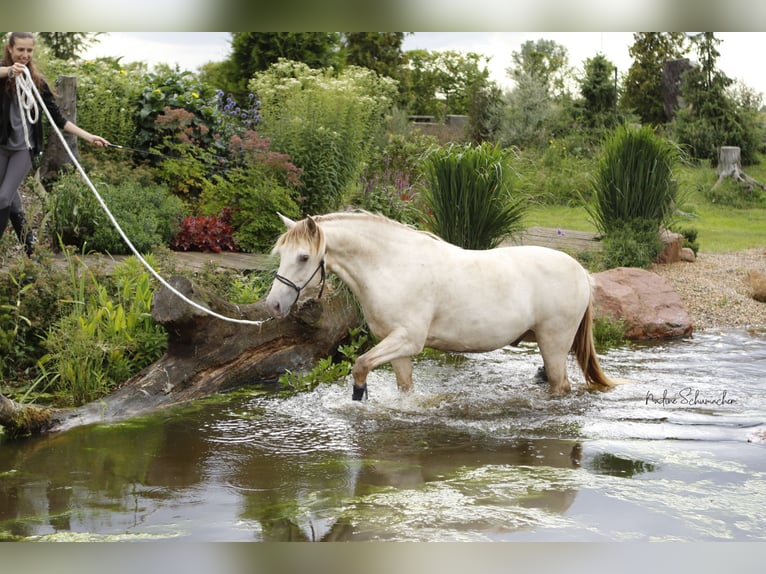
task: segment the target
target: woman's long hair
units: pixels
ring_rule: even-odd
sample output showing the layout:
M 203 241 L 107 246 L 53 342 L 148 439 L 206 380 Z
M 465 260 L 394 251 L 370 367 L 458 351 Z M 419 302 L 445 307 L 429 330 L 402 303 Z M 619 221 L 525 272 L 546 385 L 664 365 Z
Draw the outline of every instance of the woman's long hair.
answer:
M 8 37 L 8 41 L 6 45 L 4 53 L 3 66 L 13 66 L 13 61 L 11 51 L 13 47 L 18 39 L 31 39 L 36 43 L 35 35 L 30 32 L 11 32 Z M 36 86 L 40 89 L 42 85 L 43 79 L 41 74 L 34 63 L 34 59 L 30 59 L 27 67 Z M 11 89 L 15 90 L 15 78 L 7 82 L 6 89 L 10 91 Z

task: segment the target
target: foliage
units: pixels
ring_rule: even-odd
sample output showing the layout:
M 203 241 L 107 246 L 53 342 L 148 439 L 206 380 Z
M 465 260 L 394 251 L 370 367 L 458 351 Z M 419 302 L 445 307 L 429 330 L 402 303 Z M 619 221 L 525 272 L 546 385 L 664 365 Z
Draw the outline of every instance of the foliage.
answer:
M 296 200 L 302 188 L 302 171 L 291 162 L 289 156 L 272 150 L 270 140 L 249 129 L 241 136 L 232 137 L 230 144 L 230 155 L 233 164 L 224 176 L 215 176 L 213 185 L 201 195 L 201 208 L 208 213 L 217 213 L 227 209 L 231 215 L 231 223 L 235 230 L 234 236 L 239 247 L 246 251 L 267 250 L 284 229 L 275 214 L 279 212 L 291 217 L 297 217 L 300 213 Z
M 265 71 L 282 59 L 300 62 L 311 68 L 334 68 L 340 64 L 338 50 L 341 39 L 340 34 L 335 32 L 234 32 L 232 38 L 230 61 L 234 64 L 229 71 L 235 75 L 233 79 L 235 98 L 242 98 L 246 94 L 248 82 L 257 74 Z
M 614 126 L 617 120 L 616 115 L 617 99 L 616 68 L 613 63 L 600 54 L 586 60 L 584 77 L 580 81 L 580 89 L 584 102 L 584 118 L 587 124 L 591 127 Z
M 250 89 L 259 95 L 263 102 L 264 133 L 271 139 L 272 148 L 289 155 L 292 162 L 303 170 L 301 180 L 303 184 L 300 208 L 303 213 L 319 213 L 335 209 L 341 204 L 344 194 L 355 179 L 370 154 L 371 147 L 384 129 L 386 113 L 391 109 L 395 88 L 392 80 L 380 77 L 368 70 L 351 66 L 336 76 L 331 70 L 312 70 L 305 64 L 283 60 L 257 75 L 250 84 Z
M 361 191 L 351 199 L 355 205 L 367 211 L 379 213 L 396 220 L 407 223 L 416 223 L 418 217 L 417 202 L 419 191 L 424 184 L 424 175 L 422 165 L 423 158 L 435 144 L 433 138 L 414 132 L 408 135 L 391 135 L 386 145 L 374 153 L 361 178 Z
M 471 92 L 477 86 L 488 83 L 489 73 L 487 66 L 488 57 L 472 52 L 464 53 L 453 51 L 431 52 L 424 50 L 412 50 L 405 53 L 405 60 L 400 78 L 400 95 L 399 104 L 412 114 L 434 116 L 438 122 L 442 120 L 446 114 L 469 114 L 471 107 Z
M 195 251 L 219 253 L 223 251 L 236 251 L 236 245 L 233 237 L 234 229 L 231 225 L 231 210 L 225 208 L 219 215 L 195 216 L 188 216 L 183 219 L 178 232 L 171 242 L 171 246 L 175 249 L 183 251 Z
M 662 251 L 663 245 L 658 232 L 656 221 L 652 219 L 635 218 L 627 221 L 623 221 L 620 225 L 612 226 L 608 234 L 603 240 L 603 264 L 606 269 L 621 267 L 629 267 L 648 268 Z
M 635 220 L 652 224 L 656 233 L 662 225 L 667 225 L 677 207 L 678 187 L 673 172 L 681 160 L 680 149 L 669 141 L 654 134 L 649 126 L 634 128 L 622 125 L 605 139 L 602 152 L 593 177 L 592 188 L 594 203 L 586 207 L 596 228 L 605 235 L 618 231 L 623 232 Z
M 185 211 L 183 203 L 163 186 L 155 184 L 148 185 L 126 179 L 119 185 L 98 185 L 97 189 L 122 229 L 139 252 L 150 252 L 155 246 L 167 245 L 176 233 Z M 62 176 L 54 185 L 51 193 L 52 233 L 66 244 L 81 248 L 87 245 L 89 249 L 114 254 L 126 254 L 131 252 L 90 190 L 77 173 L 71 172 Z
M 83 266 L 70 257 L 69 261 L 71 294 L 68 303 L 69 309 L 50 330 L 44 342 L 49 352 L 38 361 L 47 383 L 54 386 L 76 405 L 98 399 L 160 356 L 166 345 L 166 334 L 163 328 L 154 322 L 149 314 L 152 296 L 150 276 L 135 258 L 131 258 L 115 268 L 110 285 L 102 284 Z
M 537 202 L 549 206 L 556 205 L 579 206 L 585 200 L 590 200 L 590 181 L 593 162 L 591 158 L 593 148 L 588 141 L 575 132 L 564 138 L 551 138 L 545 148 L 530 148 L 520 153 L 520 160 L 514 163 L 520 175 L 519 189 Z
M 545 88 L 546 93 L 551 96 L 560 96 L 567 92 L 567 82 L 571 72 L 568 63 L 568 53 L 567 48 L 551 40 L 539 39 L 535 41 L 527 41 L 522 44 L 520 51 L 512 53 L 512 60 L 514 65 L 507 69 L 507 74 L 517 80 L 524 78 L 532 78 L 538 83 Z
M 634 43 L 629 49 L 629 53 L 633 60 L 624 82 L 624 92 L 621 102 L 621 106 L 636 113 L 644 124 L 660 125 L 666 122 L 662 84 L 663 65 L 667 61 L 674 60 L 682 57 L 685 51 L 686 37 L 683 32 L 643 32 L 633 34 Z
M 741 150 L 741 162 L 746 165 L 754 163 L 763 138 L 763 130 L 758 113 L 761 101 L 759 96 L 740 92 L 739 97 L 727 90 L 734 82 L 715 67 L 719 54 L 716 47 L 720 42 L 711 31 L 695 36 L 694 41 L 701 64 L 685 72 L 682 80 L 681 93 L 687 105 L 678 111 L 672 125 L 675 138 L 681 144 L 688 147 L 690 155 L 695 158 L 717 161 L 719 146 L 738 146 Z
M 191 114 L 194 118 L 189 122 L 192 128 L 204 133 L 206 145 L 213 141 L 213 133 L 210 132 L 209 125 L 214 124 L 218 114 L 214 89 L 202 82 L 193 73 L 158 65 L 153 72 L 145 75 L 142 88 L 138 98 L 137 129 L 136 143 L 138 148 L 145 149 L 156 147 L 160 152 L 166 135 L 154 124 L 158 116 L 167 110 L 182 109 Z
M 513 192 L 512 177 L 514 173 L 507 154 L 501 147 L 485 143 L 478 146 L 451 146 L 435 149 L 425 158 L 427 185 L 424 195 L 424 201 L 427 211 L 426 224 L 433 232 L 449 242 L 467 249 L 486 249 L 494 247 L 510 234 L 520 229 L 524 206 L 523 198 Z
M 77 58 L 81 52 L 87 48 L 93 43 L 99 41 L 98 36 L 102 33 L 98 32 L 38 32 L 37 36 L 43 41 L 50 50 L 52 55 L 56 58 L 63 60 L 71 60 Z
M 140 84 L 134 80 L 136 65 L 123 66 L 115 59 L 98 59 L 100 60 L 83 62 L 78 68 L 77 97 L 77 123 L 92 133 L 98 134 L 116 144 L 132 147 L 136 144 L 136 105 L 140 91 Z
M 321 359 L 309 373 L 298 373 L 287 370 L 280 378 L 279 382 L 288 393 L 306 392 L 312 390 L 321 384 L 334 382 L 351 374 L 354 363 L 368 345 L 370 341 L 370 336 L 364 328 L 349 329 L 349 343 L 338 346 L 338 356 Z
M 507 112 L 501 137 L 501 141 L 505 145 L 530 146 L 539 145 L 550 139 L 545 125 L 553 112 L 553 106 L 546 83 L 539 78 L 531 74 L 521 74 L 516 76 L 516 85 L 509 95 Z
M 380 75 L 396 79 L 401 73 L 401 65 L 404 58 L 402 50 L 402 44 L 405 34 L 401 32 L 347 32 L 342 34 L 341 42 L 345 53 L 345 65 L 363 67 L 373 71 Z
M 595 317 L 593 321 L 593 333 L 594 341 L 597 351 L 602 352 L 610 348 L 620 347 L 626 343 L 626 339 L 625 335 L 626 329 L 625 320 L 622 318 L 616 320 L 609 317 Z

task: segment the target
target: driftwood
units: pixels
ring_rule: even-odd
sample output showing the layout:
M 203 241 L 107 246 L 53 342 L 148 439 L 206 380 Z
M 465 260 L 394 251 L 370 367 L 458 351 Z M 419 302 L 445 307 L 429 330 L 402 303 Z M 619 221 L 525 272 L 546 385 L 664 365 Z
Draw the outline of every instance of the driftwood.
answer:
M 361 315 L 355 302 L 345 293 L 331 290 L 320 300 L 303 298 L 285 319 L 269 320 L 258 326 L 233 323 L 217 319 L 187 304 L 166 288 L 161 288 L 154 296 L 151 316 L 168 331 L 168 349 L 160 359 L 140 372 L 107 397 L 75 409 L 57 410 L 18 404 L 0 395 L 0 423 L 12 437 L 64 430 L 80 425 L 121 420 L 246 385 L 275 381 L 287 369 L 297 371 L 310 369 L 317 360 L 333 353 L 348 335 L 348 330 L 361 324 Z M 170 284 L 191 299 L 224 316 L 259 321 L 270 317 L 263 301 L 241 306 L 233 305 L 202 289 L 183 277 L 173 277 Z
M 753 187 L 758 187 L 766 190 L 766 186 L 745 173 L 741 167 L 741 148 L 734 146 L 723 146 L 719 148 L 717 169 L 718 179 L 711 189 L 713 190 L 725 179 L 729 177 L 733 178 L 736 182 L 744 186 L 749 191 L 753 191 Z

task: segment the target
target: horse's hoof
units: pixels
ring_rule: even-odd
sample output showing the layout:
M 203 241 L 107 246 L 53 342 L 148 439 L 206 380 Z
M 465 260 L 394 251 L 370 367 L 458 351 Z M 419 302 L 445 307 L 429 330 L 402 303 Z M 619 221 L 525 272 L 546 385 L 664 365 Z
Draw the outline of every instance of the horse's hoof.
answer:
M 356 401 L 360 401 L 368 398 L 367 387 L 366 383 L 361 387 L 353 385 L 352 400 Z
M 539 367 L 537 371 L 534 378 L 534 382 L 538 384 L 544 384 L 548 382 L 547 373 L 546 375 L 545 368 L 543 367 Z

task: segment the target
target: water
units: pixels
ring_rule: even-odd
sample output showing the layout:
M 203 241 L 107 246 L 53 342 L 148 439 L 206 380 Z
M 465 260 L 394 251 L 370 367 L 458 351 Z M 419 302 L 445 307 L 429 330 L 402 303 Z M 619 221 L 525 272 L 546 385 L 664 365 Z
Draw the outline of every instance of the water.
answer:
M 0 445 L 0 540 L 117 540 L 266 541 L 303 540 L 505 541 L 762 540 L 766 537 L 766 445 L 747 442 L 755 433 L 766 430 L 766 334 L 706 331 L 689 340 L 611 350 L 601 358 L 607 374 L 634 381 L 603 394 L 578 390 L 565 397 L 552 397 L 532 379 L 541 363 L 534 345 L 451 359 L 421 359 L 415 366 L 415 393 L 399 395 L 391 370 L 379 369 L 369 377 L 370 401 L 361 404 L 350 401 L 350 381 L 322 386 L 311 392 L 285 399 L 258 388 L 125 423 L 77 428 L 64 433 Z M 574 363 L 569 371 L 577 390 L 583 385 Z

